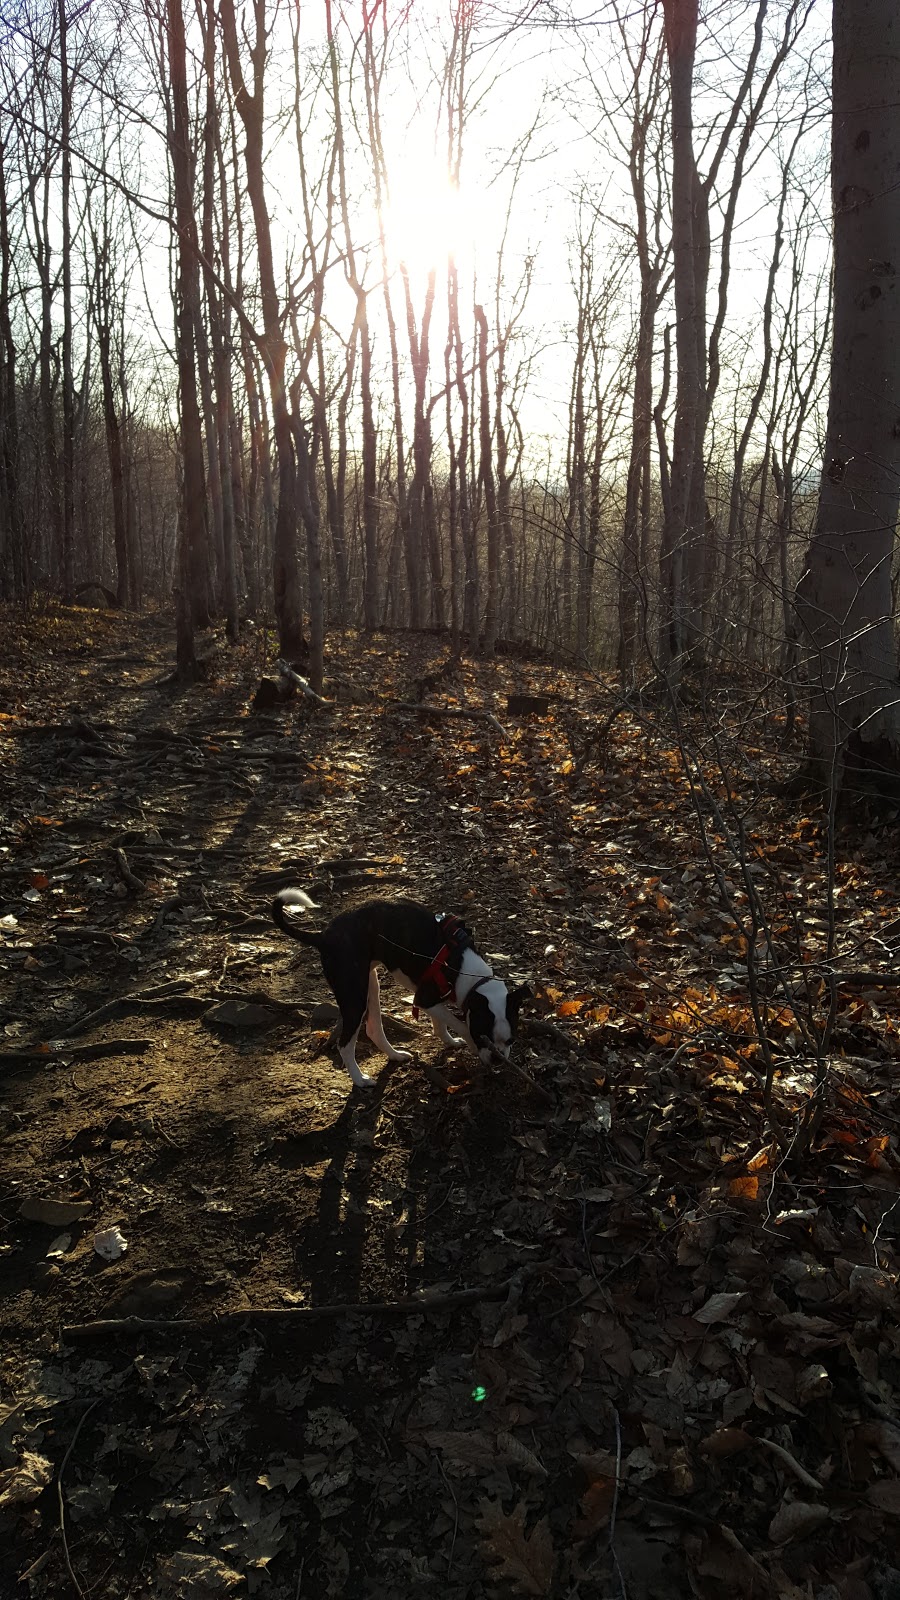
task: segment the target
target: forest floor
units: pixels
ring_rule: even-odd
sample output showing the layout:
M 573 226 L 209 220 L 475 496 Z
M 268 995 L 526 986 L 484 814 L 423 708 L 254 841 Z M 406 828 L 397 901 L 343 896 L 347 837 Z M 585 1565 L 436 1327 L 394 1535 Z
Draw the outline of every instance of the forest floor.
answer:
M 330 643 L 337 703 L 252 710 L 267 641 L 249 632 L 235 651 L 211 641 L 209 680 L 185 691 L 167 681 L 174 653 L 168 618 L 50 608 L 27 623 L 5 617 L 0 665 L 0 1260 L 4 1337 L 0 1398 L 0 1594 L 101 1599 L 259 1594 L 275 1599 L 540 1596 L 568 1599 L 898 1600 L 900 1596 L 900 1158 L 900 990 L 858 979 L 860 968 L 896 973 L 900 882 L 897 812 L 857 804 L 838 825 L 831 900 L 821 815 L 784 788 L 798 751 L 785 747 L 783 714 L 748 679 L 686 714 L 678 749 L 665 706 L 618 698 L 612 681 L 513 656 L 454 664 L 438 637 L 387 635 Z M 498 971 L 531 980 L 535 996 L 513 1064 L 478 1079 L 463 1056 L 447 1056 L 386 985 L 387 1032 L 417 1055 L 398 1067 L 360 1051 L 378 1089 L 354 1091 L 328 1049 L 329 995 L 314 955 L 277 935 L 267 909 L 274 888 L 293 881 L 311 890 L 325 917 L 380 892 L 463 912 Z M 776 1142 L 763 1102 L 764 1063 L 739 926 L 750 882 L 793 979 L 796 1004 L 763 1006 L 763 1029 L 777 1058 L 774 1106 L 790 1135 L 813 1084 L 809 1042 L 830 1001 L 820 968 L 833 924 L 835 964 L 858 974 L 840 985 L 819 1126 L 806 1155 Z M 445 706 L 483 707 L 504 724 L 434 718 L 390 704 L 425 697 Z M 549 694 L 547 715 L 509 713 L 508 693 Z

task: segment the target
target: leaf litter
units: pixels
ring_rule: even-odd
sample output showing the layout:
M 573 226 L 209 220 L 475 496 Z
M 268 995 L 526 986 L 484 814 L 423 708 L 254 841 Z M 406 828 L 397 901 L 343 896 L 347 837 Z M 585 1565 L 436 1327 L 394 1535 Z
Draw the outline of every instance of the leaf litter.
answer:
M 3 1067 L 5 1344 L 0 1449 L 3 1584 L 42 1597 L 65 1591 L 59 1495 L 72 1567 L 91 1596 L 249 1594 L 395 1597 L 437 1587 L 452 1596 L 719 1596 L 888 1600 L 899 1591 L 898 1065 L 900 1009 L 888 983 L 900 915 L 895 825 L 863 807 L 840 825 L 833 890 L 840 914 L 829 935 L 823 826 L 778 787 L 785 770 L 777 708 L 765 706 L 752 740 L 727 703 L 689 732 L 720 786 L 703 854 L 683 760 L 659 707 L 622 702 L 597 760 L 589 736 L 618 706 L 615 685 L 534 659 L 461 660 L 452 677 L 456 702 L 502 713 L 507 730 L 384 709 L 378 699 L 410 700 L 447 654 L 438 641 L 390 635 L 335 651 L 344 680 L 379 684 L 374 701 L 251 714 L 260 646 L 214 650 L 208 683 L 183 693 L 160 688 L 169 645 L 162 621 L 51 609 L 26 633 L 11 622 L 1 685 L 0 925 L 4 1035 L 15 1047 L 63 1044 L 80 1028 L 99 1052 L 82 1059 L 51 1048 Z M 406 893 L 470 917 L 481 947 L 534 988 L 515 1071 L 474 1082 L 463 1058 L 441 1056 L 386 986 L 387 1027 L 420 1061 L 384 1072 L 377 1096 L 355 1099 L 327 1051 L 330 997 L 314 961 L 285 949 L 267 920 L 272 883 L 301 882 L 328 913 L 375 893 Z M 760 886 L 779 958 L 802 969 L 789 1005 L 762 963 L 762 1013 L 748 990 L 746 883 Z M 870 975 L 839 984 L 824 1073 L 808 1047 L 831 1003 L 825 955 L 834 970 Z M 778 1139 L 801 1115 L 820 1070 L 819 1120 L 801 1160 Z M 485 1294 L 469 1304 L 389 1310 L 422 1288 L 450 1296 L 460 1287 Z M 503 708 L 508 693 L 551 694 L 551 714 L 515 720 Z M 128 1238 L 128 1256 L 104 1264 L 91 1242 L 104 1229 Z M 243 1328 L 231 1314 L 282 1306 L 298 1320 Z M 149 1049 L 107 1055 L 136 1011 Z M 748 858 L 730 858 L 726 821 L 740 805 Z M 130 669 L 112 681 L 92 651 L 129 653 Z M 764 1099 L 764 1048 L 774 1053 L 775 1126 Z M 113 1317 L 117 1334 L 64 1333 Z M 360 1311 L 303 1318 L 339 1303 Z M 421 1071 L 439 1061 L 444 1089 Z

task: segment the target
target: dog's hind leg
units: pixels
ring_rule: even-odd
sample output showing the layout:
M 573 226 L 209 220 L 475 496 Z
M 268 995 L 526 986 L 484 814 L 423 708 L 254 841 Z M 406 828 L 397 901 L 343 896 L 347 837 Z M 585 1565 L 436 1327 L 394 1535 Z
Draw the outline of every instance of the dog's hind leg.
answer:
M 337 965 L 329 962 L 323 957 L 323 967 L 340 1009 L 340 1027 L 338 1035 L 338 1049 L 340 1058 L 354 1085 L 361 1087 L 372 1087 L 375 1080 L 363 1073 L 356 1060 L 356 1044 L 366 1012 L 367 996 L 365 969 L 348 974 Z
M 396 1061 L 408 1061 L 413 1058 L 409 1052 L 395 1049 L 386 1038 L 383 1026 L 380 1004 L 380 984 L 376 968 L 372 966 L 369 973 L 367 1003 L 366 1032 L 373 1045 L 387 1055 L 389 1059 Z

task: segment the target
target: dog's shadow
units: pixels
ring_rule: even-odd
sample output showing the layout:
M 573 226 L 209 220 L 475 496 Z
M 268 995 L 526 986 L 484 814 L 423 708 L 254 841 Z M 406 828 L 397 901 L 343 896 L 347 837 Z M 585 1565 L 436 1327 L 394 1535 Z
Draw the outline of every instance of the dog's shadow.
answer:
M 374 1077 L 372 1088 L 353 1087 L 338 1114 L 329 1123 L 305 1130 L 289 1131 L 275 1138 L 270 1147 L 271 1157 L 282 1169 L 307 1173 L 317 1190 L 315 1208 L 299 1222 L 293 1245 L 297 1282 L 307 1284 L 311 1305 L 359 1300 L 365 1263 L 371 1251 L 371 1219 L 369 1201 L 380 1153 L 375 1140 L 384 1091 L 398 1064 L 374 1055 L 364 1062 Z

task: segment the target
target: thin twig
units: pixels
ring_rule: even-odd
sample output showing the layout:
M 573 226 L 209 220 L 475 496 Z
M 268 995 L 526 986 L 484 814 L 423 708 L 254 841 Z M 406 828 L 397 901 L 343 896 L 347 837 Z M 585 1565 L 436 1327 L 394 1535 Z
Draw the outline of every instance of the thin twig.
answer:
M 753 1443 L 773 1455 L 802 1485 L 816 1493 L 822 1493 L 823 1487 L 822 1483 L 804 1468 L 789 1451 L 775 1441 L 764 1437 L 756 1437 Z
M 446 1486 L 453 1500 L 455 1517 L 450 1550 L 448 1556 L 447 1579 L 449 1581 L 457 1537 L 459 1522 L 459 1507 L 457 1497 L 445 1471 L 440 1455 L 438 1454 L 437 1459 L 440 1472 Z
M 65 1526 L 65 1505 L 63 1493 L 63 1479 L 66 1467 L 73 1451 L 81 1430 L 87 1419 L 100 1402 L 98 1398 L 90 1404 L 79 1420 L 70 1443 L 61 1463 L 57 1479 L 57 1490 L 59 1506 L 59 1522 L 64 1558 L 71 1581 L 80 1600 L 85 1600 L 85 1594 L 75 1574 L 70 1557 Z
M 624 1579 L 615 1549 L 615 1538 L 616 1522 L 621 1475 L 622 1444 L 621 1425 L 618 1410 L 613 1406 L 616 1437 L 616 1467 L 613 1500 L 610 1515 L 608 1546 L 616 1571 L 620 1586 L 622 1600 L 627 1600 L 627 1593 Z
M 501 1300 L 518 1287 L 522 1276 L 533 1276 L 550 1263 L 539 1262 L 528 1264 L 506 1279 L 497 1284 L 439 1294 L 423 1293 L 387 1302 L 338 1303 L 305 1307 L 246 1308 L 210 1318 L 184 1319 L 148 1319 L 137 1317 L 106 1319 L 66 1326 L 62 1329 L 63 1339 L 75 1341 L 122 1335 L 152 1333 L 169 1334 L 180 1338 L 212 1335 L 232 1329 L 250 1328 L 301 1327 L 312 1321 L 356 1316 L 411 1315 L 442 1311 L 480 1302 Z

